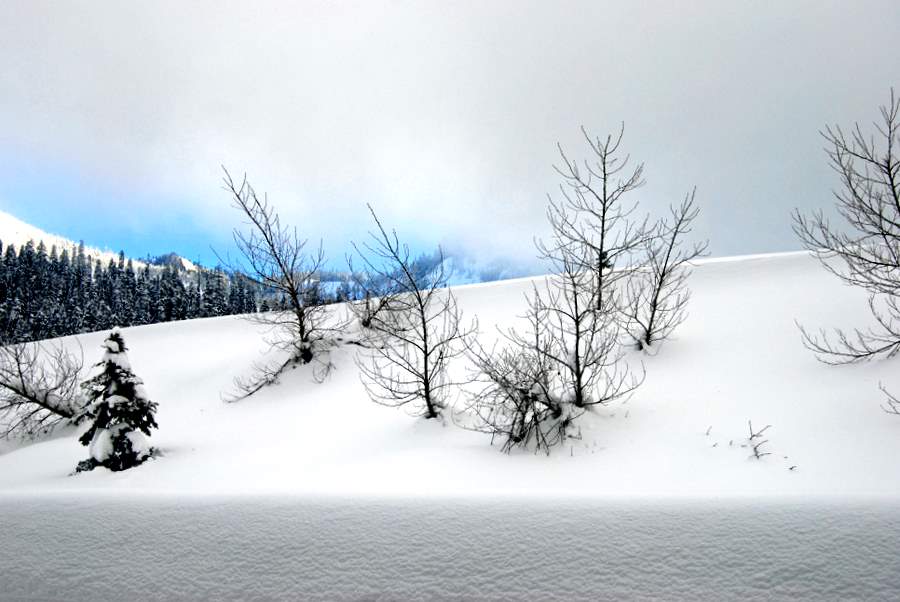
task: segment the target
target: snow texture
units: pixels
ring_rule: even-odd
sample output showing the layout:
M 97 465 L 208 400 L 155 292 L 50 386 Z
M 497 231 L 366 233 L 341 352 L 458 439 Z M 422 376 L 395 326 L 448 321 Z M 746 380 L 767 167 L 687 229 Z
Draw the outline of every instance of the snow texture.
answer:
M 896 508 L 861 502 L 833 504 L 811 500 L 759 505 L 752 501 L 630 501 L 538 500 L 525 505 L 507 500 L 434 500 L 243 498 L 163 498 L 137 501 L 49 496 L 23 504 L 12 498 L 0 503 L 4 540 L 0 563 L 5 599 L 78 600 L 568 600 L 678 599 L 687 600 L 778 600 L 895 599 L 900 589 L 900 526 Z

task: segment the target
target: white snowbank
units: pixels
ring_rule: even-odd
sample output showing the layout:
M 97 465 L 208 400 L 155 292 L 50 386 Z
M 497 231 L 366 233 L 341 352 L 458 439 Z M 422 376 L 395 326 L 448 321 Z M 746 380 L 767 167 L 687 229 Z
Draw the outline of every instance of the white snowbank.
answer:
M 104 496 L 50 497 L 0 500 L 4 537 L 0 565 L 5 599 L 76 600 L 507 600 L 549 600 L 592 601 L 638 599 L 697 600 L 891 600 L 900 590 L 900 526 L 895 509 L 860 501 L 836 504 L 819 500 L 760 504 L 749 500 L 620 501 L 616 500 L 398 500 L 371 498 L 271 498 L 165 497 L 128 501 Z

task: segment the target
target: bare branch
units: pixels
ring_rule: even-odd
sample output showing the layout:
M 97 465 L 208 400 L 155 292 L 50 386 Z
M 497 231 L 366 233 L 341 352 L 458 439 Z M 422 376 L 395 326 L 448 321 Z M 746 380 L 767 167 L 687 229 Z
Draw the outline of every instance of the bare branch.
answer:
M 282 310 L 249 315 L 248 319 L 269 326 L 267 342 L 273 347 L 290 351 L 295 359 L 304 364 L 313 361 L 319 353 L 327 352 L 334 343 L 334 339 L 346 326 L 347 322 L 323 304 L 319 288 L 319 275 L 325 264 L 326 259 L 321 243 L 314 249 L 308 249 L 308 240 L 300 238 L 296 229 L 282 224 L 278 214 L 264 195 L 261 199 L 245 176 L 238 185 L 224 167 L 223 183 L 231 198 L 233 207 L 239 210 L 246 220 L 247 230 L 233 230 L 233 239 L 243 262 L 242 266 L 232 266 L 234 271 L 249 270 L 249 277 L 286 301 L 287 307 Z M 253 390 L 258 383 L 265 382 L 268 369 L 262 369 L 261 374 L 249 388 Z M 320 358 L 321 373 L 329 368 L 330 361 Z M 238 385 L 238 390 L 245 390 L 244 385 Z
M 464 327 L 455 297 L 447 286 L 446 264 L 440 250 L 438 262 L 425 271 L 418 270 L 415 261 L 411 259 L 408 246 L 401 244 L 395 231 L 387 232 L 370 205 L 370 209 L 377 231 L 370 233 L 370 242 L 354 246 L 366 270 L 368 282 L 381 281 L 389 301 L 382 304 L 377 312 L 367 312 L 369 336 L 374 341 L 356 356 L 364 386 L 372 400 L 387 406 L 414 404 L 416 413 L 427 418 L 437 418 L 447 403 L 448 389 L 462 384 L 449 378 L 447 372 L 448 363 L 462 353 L 464 340 L 475 330 L 475 325 Z
M 752 446 L 753 456 L 758 460 L 767 455 L 771 455 L 771 452 L 765 452 L 761 450 L 762 446 L 768 443 L 768 440 L 764 440 Z
M 638 204 L 624 205 L 623 197 L 643 185 L 643 164 L 630 168 L 628 155 L 621 157 L 619 150 L 624 134 L 624 124 L 616 136 L 610 135 L 604 139 L 592 137 L 583 127 L 582 132 L 589 146 L 592 158 L 581 163 L 571 160 L 559 146 L 561 163 L 554 167 L 562 179 L 559 199 L 550 198 L 547 213 L 553 232 L 551 241 L 538 241 L 538 248 L 542 256 L 552 263 L 557 273 L 567 269 L 565 263 L 574 263 L 569 268 L 591 274 L 596 281 L 591 287 L 594 292 L 591 302 L 597 310 L 608 310 L 607 305 L 617 306 L 615 283 L 629 276 L 638 266 L 638 254 L 643 244 L 654 235 L 646 217 L 640 220 L 632 219 Z
M 801 327 L 803 341 L 823 362 L 836 364 L 857 362 L 879 356 L 892 357 L 900 348 L 900 222 L 900 156 L 896 153 L 900 145 L 900 100 L 891 89 L 890 103 L 880 108 L 881 121 L 874 124 L 881 145 L 876 144 L 876 136 L 866 137 L 857 123 L 848 135 L 838 126 L 828 127 L 821 133 L 827 144 L 826 152 L 831 166 L 839 176 L 841 187 L 834 192 L 837 212 L 845 223 L 843 228 L 832 225 L 820 210 L 808 217 L 794 211 L 794 231 L 808 249 L 815 253 L 824 267 L 848 284 L 866 289 L 870 293 L 869 308 L 878 326 L 871 329 L 855 329 L 849 333 L 836 329 L 830 337 L 822 330 L 816 337 Z
M 83 365 L 83 356 L 74 354 L 60 344 L 33 342 L 12 344 L 0 347 L 0 437 L 32 437 L 49 432 L 60 424 L 77 424 L 82 419 L 83 399 L 80 392 L 80 375 Z
M 889 392 L 885 386 L 881 383 L 879 383 L 879 388 L 887 398 L 885 405 L 881 405 L 884 411 L 891 414 L 900 415 L 900 398 L 898 398 Z
M 513 329 L 500 333 L 507 343 L 502 348 L 487 350 L 474 338 L 467 342 L 467 354 L 476 366 L 477 372 L 471 383 L 479 385 L 462 411 L 454 416 L 454 421 L 465 428 L 490 434 L 493 439 L 500 438 L 502 451 L 509 453 L 516 448 L 531 449 L 549 454 L 554 446 L 560 445 L 573 435 L 570 431 L 575 419 L 585 411 L 567 403 L 560 397 L 560 384 L 551 359 L 551 336 L 546 323 L 547 313 L 539 305 L 531 304 L 527 318 L 530 328 L 524 335 Z
M 760 438 L 767 429 L 771 428 L 771 425 L 768 425 L 758 431 L 754 431 L 752 425 L 752 421 L 748 420 L 749 436 L 747 441 L 751 441 L 756 438 Z
M 694 204 L 695 190 L 688 193 L 679 207 L 670 207 L 671 220 L 660 222 L 657 228 L 657 236 L 645 238 L 643 245 L 646 255 L 646 261 L 627 282 L 626 293 L 625 313 L 631 325 L 632 335 L 640 348 L 646 349 L 670 337 L 672 333 L 687 317 L 686 308 L 691 295 L 685 284 L 691 272 L 690 263 L 706 253 L 708 243 L 704 241 L 689 247 L 683 247 L 683 237 L 691 231 L 691 224 L 700 211 Z

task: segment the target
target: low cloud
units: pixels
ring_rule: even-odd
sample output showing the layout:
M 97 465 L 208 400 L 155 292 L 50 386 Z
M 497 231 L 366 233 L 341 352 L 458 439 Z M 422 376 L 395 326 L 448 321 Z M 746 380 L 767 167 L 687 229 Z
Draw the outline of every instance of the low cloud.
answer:
M 552 169 L 558 140 L 577 157 L 585 153 L 578 126 L 603 134 L 626 122 L 626 145 L 634 157 L 646 161 L 648 184 L 637 196 L 649 211 L 660 211 L 696 184 L 703 213 L 697 235 L 711 238 L 713 254 L 724 254 L 797 248 L 788 224 L 790 208 L 827 205 L 832 181 L 816 131 L 826 123 L 870 119 L 899 76 L 893 50 L 900 21 L 900 6 L 896 2 L 747 4 L 711 2 L 642 4 L 493 2 L 377 3 L 43 3 L 28 0 L 5 2 L 0 10 L 0 154 L 16 159 L 0 169 L 11 211 L 33 202 L 16 179 L 70 176 L 58 194 L 43 200 L 47 211 L 74 211 L 74 199 L 88 203 L 95 219 L 107 219 L 135 232 L 162 222 L 144 217 L 171 209 L 189 217 L 199 237 L 221 246 L 236 221 L 219 186 L 221 164 L 249 175 L 289 219 L 337 256 L 369 227 L 366 202 L 416 246 L 448 244 L 487 261 L 522 262 L 534 256 L 532 238 L 546 232 L 543 207 L 558 182 Z

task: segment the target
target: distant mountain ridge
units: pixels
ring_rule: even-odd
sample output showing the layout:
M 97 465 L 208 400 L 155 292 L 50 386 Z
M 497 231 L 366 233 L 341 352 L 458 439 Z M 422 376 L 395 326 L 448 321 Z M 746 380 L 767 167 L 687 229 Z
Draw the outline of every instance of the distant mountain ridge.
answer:
M 36 245 L 43 241 L 48 250 L 55 246 L 60 253 L 63 249 L 71 250 L 78 247 L 81 243 L 59 235 L 49 233 L 18 218 L 7 212 L 0 210 L 0 241 L 5 246 L 12 244 L 18 248 L 32 241 Z M 175 253 L 170 253 L 147 259 L 130 258 L 137 269 L 147 265 L 163 267 L 170 265 L 180 272 L 192 272 L 198 269 L 197 265 Z M 119 251 L 98 248 L 85 244 L 85 254 L 95 260 L 100 259 L 105 266 L 110 260 L 118 260 Z
M 162 267 L 169 266 L 173 267 L 177 272 L 192 272 L 199 269 L 198 265 L 183 257 L 174 252 L 172 252 L 149 259 L 150 264 Z
M 450 285 L 457 285 L 495 281 L 534 275 L 541 273 L 541 269 L 536 269 L 531 257 L 526 257 L 524 261 L 516 262 L 508 260 L 486 260 L 459 249 L 446 250 L 443 258 L 448 275 Z M 4 246 L 12 244 L 18 248 L 33 240 L 35 245 L 42 241 L 49 251 L 54 245 L 60 253 L 64 249 L 71 250 L 79 246 L 80 242 L 55 234 L 51 234 L 0 209 L 0 241 Z M 174 251 L 153 257 L 130 257 L 136 270 L 148 265 L 159 268 L 172 267 L 177 273 L 186 274 L 213 269 L 194 263 Z M 321 281 L 328 290 L 337 290 L 342 283 L 349 283 L 353 276 L 345 269 L 325 269 L 320 274 Z M 85 245 L 85 253 L 95 261 L 99 258 L 104 266 L 111 260 L 118 260 L 119 251 Z M 423 267 L 436 265 L 440 260 L 438 252 L 426 252 L 417 257 L 417 262 Z M 225 269 L 226 278 L 230 276 L 230 270 Z

